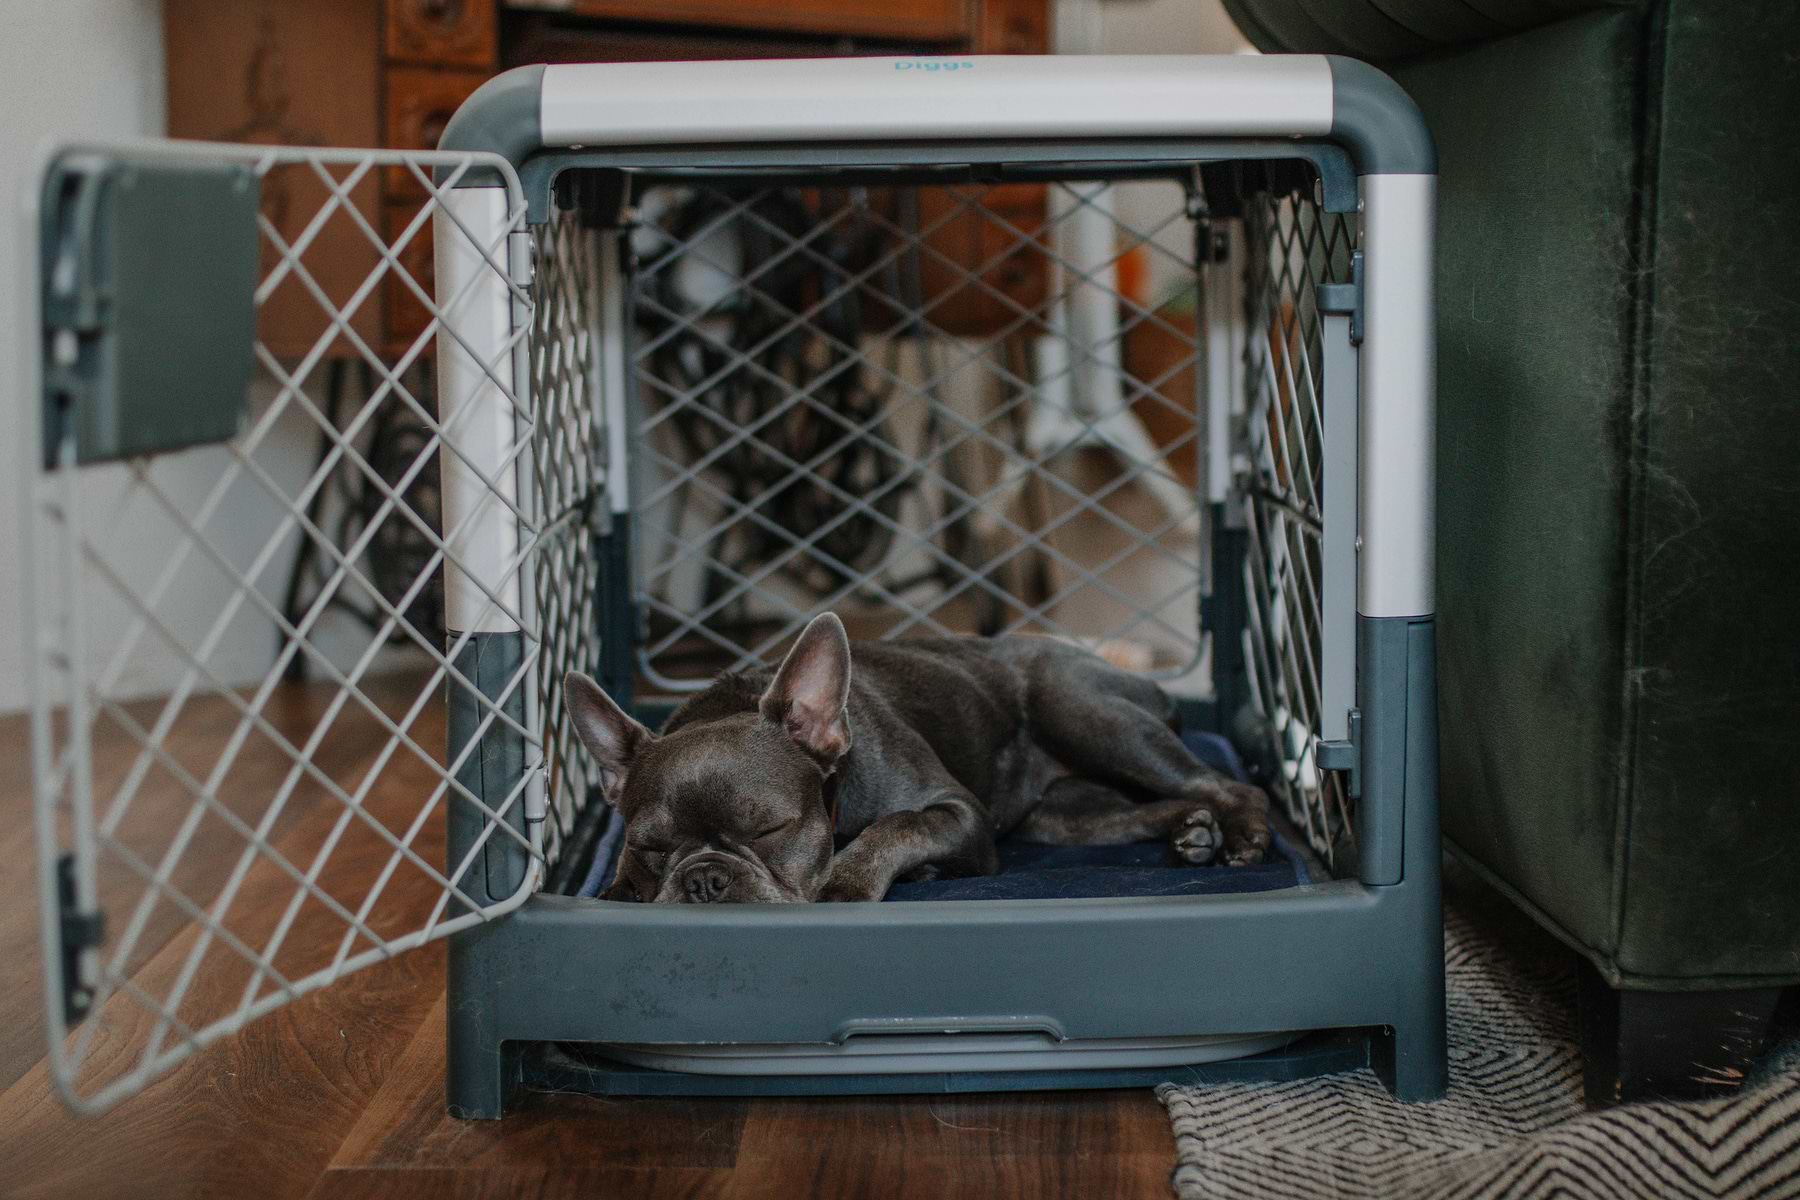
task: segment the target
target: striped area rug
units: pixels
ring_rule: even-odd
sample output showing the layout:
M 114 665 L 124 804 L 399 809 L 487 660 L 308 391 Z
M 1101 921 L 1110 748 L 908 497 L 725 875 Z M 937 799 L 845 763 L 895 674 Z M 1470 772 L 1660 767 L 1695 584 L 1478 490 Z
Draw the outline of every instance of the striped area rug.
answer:
M 1265 1197 L 1271 1200 L 1406 1200 L 1430 1198 L 1753 1198 L 1800 1197 L 1800 1054 L 1766 1067 L 1741 1094 L 1703 1102 L 1638 1104 L 1590 1113 L 1582 1104 L 1574 978 L 1567 953 L 1526 938 L 1526 950 L 1450 903 L 1446 921 L 1451 1086 L 1446 1100 L 1430 1105 L 1399 1106 L 1368 1071 L 1293 1083 L 1159 1088 L 1173 1123 L 1179 1153 L 1173 1185 L 1181 1198 Z

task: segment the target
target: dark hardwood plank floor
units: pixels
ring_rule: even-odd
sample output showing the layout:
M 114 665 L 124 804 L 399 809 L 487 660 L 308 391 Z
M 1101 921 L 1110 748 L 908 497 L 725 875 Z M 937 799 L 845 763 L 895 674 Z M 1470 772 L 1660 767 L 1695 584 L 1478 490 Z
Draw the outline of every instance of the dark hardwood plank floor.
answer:
M 183 1063 L 138 1096 L 93 1119 L 70 1116 L 53 1093 L 45 1065 L 23 721 L 0 717 L 1 852 L 15 865 L 0 884 L 0 1129 L 0 1196 L 53 1197 L 412 1198 L 781 1197 L 1167 1197 L 1175 1148 L 1162 1108 L 1148 1091 L 788 1100 L 607 1100 L 571 1095 L 530 1095 L 502 1123 L 455 1122 L 443 1108 L 444 954 L 437 945 L 382 964 L 297 1001 Z M 159 912 L 133 980 L 162 987 L 180 967 L 195 931 Z M 327 739 L 319 760 L 346 787 L 363 777 L 385 739 L 353 722 Z M 304 856 L 340 809 L 304 788 L 272 834 L 275 844 Z M 367 805 L 390 821 L 415 803 L 430 776 L 401 758 L 381 773 Z M 247 878 L 236 918 L 251 936 L 273 924 L 292 889 L 260 870 Z M 385 859 L 381 846 L 364 840 L 330 859 L 319 883 L 337 897 L 359 897 L 359 882 Z M 233 790 L 253 802 L 286 774 L 287 760 L 268 746 L 232 772 Z M 278 726 L 296 738 L 311 730 L 326 691 L 296 687 L 271 709 Z M 200 708 L 179 755 L 204 764 L 229 730 L 229 715 Z M 418 872 L 400 871 L 383 909 L 416 917 L 428 911 L 438 891 Z M 297 955 L 336 945 L 342 924 L 307 906 L 288 935 Z M 142 797 L 144 827 L 179 818 L 188 806 L 178 787 L 157 786 Z M 143 1028 L 143 1012 L 115 1002 L 101 1015 L 114 1026 L 96 1045 L 101 1057 Z M 198 978 L 192 1005 L 229 1004 L 245 977 Z M 230 857 L 222 854 L 196 854 L 196 895 Z M 113 738 L 96 770 L 118 772 L 131 746 Z M 442 720 L 432 713 L 418 731 L 422 745 L 436 747 Z M 424 834 L 419 851 L 435 862 L 442 843 Z

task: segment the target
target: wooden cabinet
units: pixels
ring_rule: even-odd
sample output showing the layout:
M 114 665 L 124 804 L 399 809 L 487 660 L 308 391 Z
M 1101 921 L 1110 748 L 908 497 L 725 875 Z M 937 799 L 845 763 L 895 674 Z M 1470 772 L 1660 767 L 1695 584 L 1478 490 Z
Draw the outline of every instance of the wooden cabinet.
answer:
M 1046 187 L 1040 184 L 1010 184 L 991 187 L 980 193 L 980 206 L 968 202 L 969 189 L 925 189 L 918 192 L 918 228 L 930 231 L 925 239 L 932 252 L 919 258 L 921 297 L 932 326 L 957 336 L 985 336 L 1008 326 L 1030 325 L 1025 315 L 1042 303 L 1049 282 L 1049 261 L 1037 246 L 1046 218 Z
M 436 148 L 447 124 L 465 99 L 491 75 L 491 71 L 446 71 L 394 65 L 385 72 L 384 95 L 383 146 L 392 149 L 427 150 Z M 411 172 L 396 168 L 389 171 L 393 192 L 424 197 L 424 188 Z
M 776 0 L 770 3 L 748 3 L 740 0 L 556 0 L 509 0 L 508 7 L 520 10 L 551 10 L 585 17 L 624 21 L 652 21 L 657 23 L 805 33 L 837 37 L 864 37 L 973 45 L 975 38 L 971 9 L 981 7 L 962 0 Z
M 1016 55 L 1049 53 L 1051 41 L 1050 0 L 995 0 L 977 6 L 972 34 L 973 49 L 979 53 Z
M 498 56 L 498 14 L 493 0 L 386 0 L 384 51 L 389 62 L 489 71 Z
M 172 135 L 220 141 L 309 146 L 367 146 L 379 143 L 380 61 L 372 52 L 382 27 L 379 7 L 366 0 L 312 0 L 303 6 L 279 0 L 166 0 L 167 118 Z M 322 228 L 303 255 L 308 275 L 333 302 L 346 301 L 377 260 L 369 240 L 350 221 L 339 219 Z M 267 298 L 261 328 L 271 350 L 284 359 L 299 358 L 331 331 L 326 313 L 299 277 L 291 277 Z M 292 245 L 329 197 L 325 183 L 304 166 L 279 169 L 266 180 L 264 210 L 282 241 Z M 381 220 L 381 180 L 370 175 L 351 189 L 351 201 L 371 225 Z M 350 321 L 357 334 L 377 346 L 385 337 L 378 303 L 360 307 Z M 338 337 L 332 353 L 347 354 L 352 349 Z M 277 254 L 271 240 L 264 238 L 264 255 Z
M 458 104 L 502 66 L 539 61 L 628 61 L 892 53 L 1044 53 L 1049 48 L 1048 0 L 713 0 L 230 0 L 164 0 L 169 132 L 176 137 L 295 145 L 432 148 Z M 378 261 L 378 253 L 354 221 L 332 220 L 305 253 L 306 273 L 335 304 L 347 299 Z M 427 324 L 427 312 L 406 280 L 392 275 L 349 321 L 357 336 L 391 357 L 402 354 Z M 261 324 L 265 341 L 281 358 L 299 358 L 330 334 L 330 322 L 312 291 L 296 278 L 269 297 Z M 389 239 L 406 229 L 429 197 L 415 177 L 398 168 L 363 178 L 348 192 L 349 203 Z M 330 195 L 324 183 L 304 167 L 267 180 L 276 235 L 291 243 Z M 961 218 L 943 231 L 942 251 L 972 265 L 981 262 L 992 233 Z M 983 279 L 1023 302 L 1042 286 L 1040 266 L 1020 261 L 998 264 Z M 430 230 L 427 222 L 397 256 L 423 290 L 431 289 Z M 947 308 L 959 325 L 980 325 L 998 302 L 969 288 Z M 1025 227 L 1042 220 L 1041 188 L 1009 189 L 1007 217 Z M 337 357 L 358 353 L 350 339 L 338 335 L 329 349 Z M 955 290 L 954 271 L 937 285 Z

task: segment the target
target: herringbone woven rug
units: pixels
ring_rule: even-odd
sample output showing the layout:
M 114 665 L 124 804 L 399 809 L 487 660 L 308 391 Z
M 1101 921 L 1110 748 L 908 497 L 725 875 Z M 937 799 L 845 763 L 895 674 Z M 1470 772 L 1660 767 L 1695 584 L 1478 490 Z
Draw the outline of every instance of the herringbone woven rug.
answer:
M 1758 1198 L 1800 1197 L 1800 1055 L 1758 1072 L 1745 1092 L 1704 1102 L 1636 1104 L 1593 1113 L 1583 1109 L 1573 976 L 1567 954 L 1523 949 L 1450 906 L 1446 931 L 1451 1083 L 1447 1098 L 1435 1104 L 1402 1106 L 1366 1071 L 1291 1083 L 1159 1088 L 1173 1122 L 1179 1152 L 1174 1187 L 1182 1199 L 1255 1197 L 1273 1200 L 1406 1200 L 1430 1198 Z

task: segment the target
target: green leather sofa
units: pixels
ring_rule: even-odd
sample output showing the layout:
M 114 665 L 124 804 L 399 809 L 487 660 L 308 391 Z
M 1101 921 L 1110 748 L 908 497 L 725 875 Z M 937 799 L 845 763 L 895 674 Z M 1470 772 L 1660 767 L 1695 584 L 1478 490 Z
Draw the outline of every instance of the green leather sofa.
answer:
M 1439 629 L 1443 827 L 1452 851 L 1580 953 L 1590 1100 L 1603 1101 L 1727 1084 L 1764 1037 L 1784 989 L 1800 982 L 1800 3 L 1788 0 L 1224 0 L 1242 30 L 1260 49 L 1351 54 L 1387 69 L 1419 102 L 1439 146 Z

